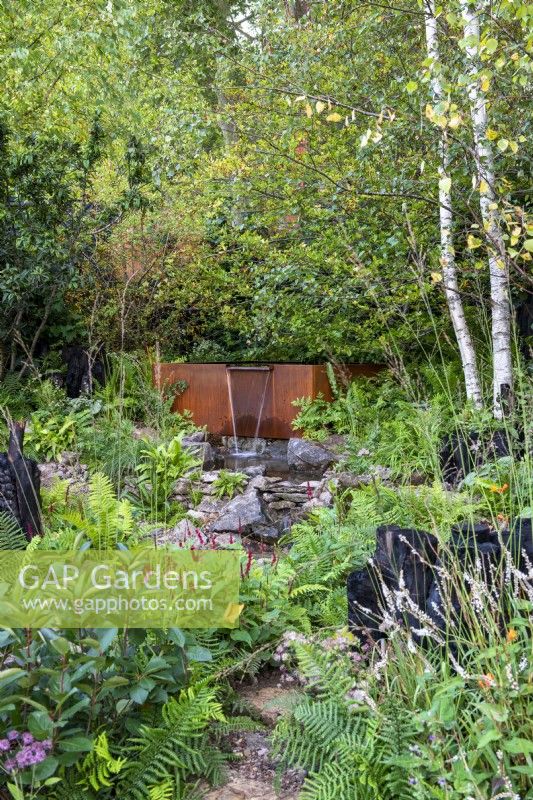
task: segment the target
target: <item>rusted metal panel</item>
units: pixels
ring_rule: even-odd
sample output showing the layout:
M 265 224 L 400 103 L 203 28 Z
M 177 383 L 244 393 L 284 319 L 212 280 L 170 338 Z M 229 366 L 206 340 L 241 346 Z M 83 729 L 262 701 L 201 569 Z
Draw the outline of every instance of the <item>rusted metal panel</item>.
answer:
M 300 435 L 294 431 L 291 424 L 299 410 L 292 405 L 294 400 L 303 397 L 316 397 L 319 392 L 329 401 L 332 397 L 325 366 L 286 363 L 238 365 L 216 363 L 196 364 L 161 364 L 153 368 L 156 385 L 162 386 L 181 381 L 188 383 L 185 391 L 177 396 L 172 409 L 181 412 L 189 409 L 196 424 L 207 428 L 209 432 L 220 435 L 233 435 L 233 429 L 230 388 L 237 435 L 244 436 L 282 439 Z M 351 378 L 359 376 L 371 376 L 377 374 L 383 367 L 376 365 L 346 365 L 342 370 Z M 262 417 L 258 428 L 257 422 L 260 410 Z

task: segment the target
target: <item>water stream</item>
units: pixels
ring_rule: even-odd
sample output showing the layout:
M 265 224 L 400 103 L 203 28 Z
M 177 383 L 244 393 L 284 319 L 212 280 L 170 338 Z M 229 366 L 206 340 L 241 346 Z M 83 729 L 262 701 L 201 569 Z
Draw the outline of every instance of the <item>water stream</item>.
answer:
M 259 434 L 272 368 L 268 366 L 227 366 L 226 375 L 230 407 L 232 419 L 233 441 L 233 456 L 244 458 L 256 456 L 256 445 L 259 438 Z M 255 405 L 256 394 L 259 394 L 259 402 L 257 407 L 244 409 L 252 416 L 254 411 L 256 420 L 254 436 L 254 452 L 241 452 L 239 448 L 237 425 L 239 415 L 236 412 L 236 400 L 246 399 L 250 401 L 250 405 Z M 257 388 L 252 380 L 241 388 L 240 396 L 236 394 L 236 388 L 232 379 L 234 373 L 259 373 L 263 378 L 260 394 L 256 392 Z

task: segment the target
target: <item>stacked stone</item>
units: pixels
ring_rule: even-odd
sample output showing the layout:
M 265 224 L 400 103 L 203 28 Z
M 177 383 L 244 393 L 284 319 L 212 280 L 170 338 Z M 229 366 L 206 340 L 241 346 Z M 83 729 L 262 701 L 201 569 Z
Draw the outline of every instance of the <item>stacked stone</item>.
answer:
M 6 453 L 0 453 L 0 511 L 6 513 L 20 521 L 19 511 L 16 486 L 14 475 Z

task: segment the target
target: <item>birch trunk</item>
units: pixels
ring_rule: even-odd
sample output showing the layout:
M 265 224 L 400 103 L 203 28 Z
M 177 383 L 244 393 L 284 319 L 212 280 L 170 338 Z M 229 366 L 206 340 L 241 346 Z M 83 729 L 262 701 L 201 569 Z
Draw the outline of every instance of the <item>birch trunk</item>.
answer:
M 513 384 L 511 337 L 511 310 L 509 292 L 509 275 L 504 241 L 501 234 L 499 214 L 495 189 L 495 175 L 492 146 L 486 135 L 488 126 L 485 96 L 480 84 L 479 74 L 480 70 L 479 52 L 480 38 L 479 9 L 473 6 L 466 0 L 461 0 L 469 80 L 468 92 L 473 130 L 474 147 L 480 199 L 480 210 L 484 228 L 488 241 L 488 257 L 491 293 L 493 372 L 493 412 L 496 419 L 502 419 L 505 412 L 506 401 L 511 401 Z
M 439 207 L 442 275 L 445 295 L 459 350 L 464 376 L 467 397 L 477 409 L 482 407 L 482 396 L 474 346 L 467 322 L 459 289 L 452 230 L 453 218 L 451 190 L 451 180 L 449 176 L 449 150 L 446 129 L 441 129 L 439 147 L 440 154 L 439 175 Z M 435 0 L 425 0 L 424 5 L 425 32 L 428 57 L 431 59 L 431 86 L 434 102 L 439 104 L 445 100 L 440 74 L 440 60 L 438 43 L 437 22 L 435 14 Z

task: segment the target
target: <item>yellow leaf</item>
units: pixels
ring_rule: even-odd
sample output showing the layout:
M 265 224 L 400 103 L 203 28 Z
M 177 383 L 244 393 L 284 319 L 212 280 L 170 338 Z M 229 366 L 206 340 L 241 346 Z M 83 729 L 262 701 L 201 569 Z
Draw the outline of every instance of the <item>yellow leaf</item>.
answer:
M 481 194 L 483 194 L 487 193 L 489 189 L 489 185 L 485 179 L 481 179 L 479 186 L 479 190 Z
M 229 623 L 235 623 L 240 615 L 245 605 L 240 604 L 230 603 L 227 607 L 225 612 L 224 617 Z
M 516 141 L 511 140 L 509 143 L 510 148 L 513 153 L 517 153 L 518 149 L 518 145 Z
M 486 132 L 486 138 L 492 141 L 493 140 L 497 139 L 499 135 L 498 132 L 490 128 L 488 128 Z
M 481 83 L 481 87 L 482 91 L 487 92 L 490 87 L 490 79 L 486 78 L 484 78 Z
M 308 118 L 312 117 L 313 111 L 311 106 L 308 102 L 305 107 L 305 112 Z
M 481 245 L 482 243 L 480 239 L 470 234 L 469 234 L 467 238 L 467 243 L 468 249 L 475 249 Z
M 437 272 L 431 272 L 431 278 L 433 283 L 438 283 L 442 282 L 443 278 L 441 273 Z
M 461 125 L 462 121 L 462 117 L 458 114 L 452 116 L 449 120 L 448 124 L 450 128 L 455 129 L 459 127 Z
M 326 118 L 328 122 L 339 122 L 343 119 L 341 115 L 336 112 L 332 112 L 334 113 L 328 114 Z
M 326 104 L 325 103 L 321 101 L 317 101 L 315 107 L 318 114 L 322 113 L 322 111 L 326 108 Z
M 432 121 L 435 115 L 434 109 L 431 105 L 427 104 L 425 110 L 425 114 L 426 118 Z

